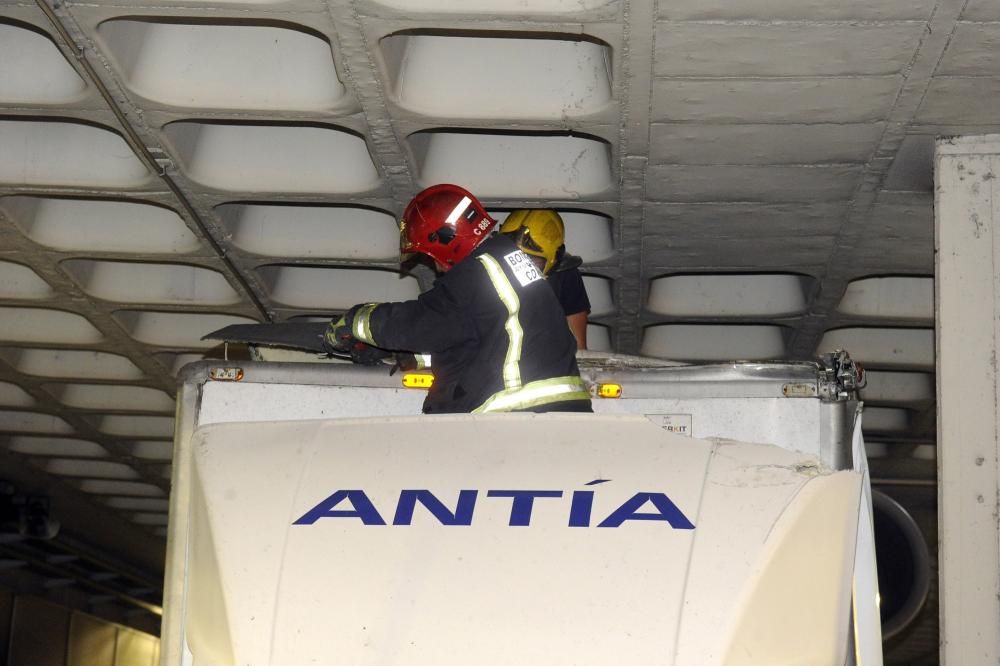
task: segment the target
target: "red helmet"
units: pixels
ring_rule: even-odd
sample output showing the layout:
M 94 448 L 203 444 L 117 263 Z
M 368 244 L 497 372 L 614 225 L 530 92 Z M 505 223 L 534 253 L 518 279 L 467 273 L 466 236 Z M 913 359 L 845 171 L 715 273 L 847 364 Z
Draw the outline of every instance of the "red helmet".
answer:
M 447 270 L 470 254 L 489 234 L 497 222 L 487 214 L 481 203 L 469 192 L 463 188 L 452 184 L 440 184 L 426 188 L 415 196 L 407 206 L 401 224 L 401 255 L 420 253 L 430 256 L 442 270 Z

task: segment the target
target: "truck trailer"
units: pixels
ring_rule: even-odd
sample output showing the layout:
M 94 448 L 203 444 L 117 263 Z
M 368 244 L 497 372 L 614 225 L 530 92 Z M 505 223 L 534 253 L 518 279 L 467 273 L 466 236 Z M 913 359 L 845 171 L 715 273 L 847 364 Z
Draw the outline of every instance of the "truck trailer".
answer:
M 294 666 L 312 664 L 461 664 L 876 665 L 882 662 L 869 481 L 856 391 L 862 373 L 844 352 L 825 355 L 815 362 L 741 362 L 690 366 L 648 358 L 580 352 L 581 373 L 593 396 L 594 413 L 420 414 L 429 375 L 330 362 L 200 361 L 180 373 L 160 666 Z

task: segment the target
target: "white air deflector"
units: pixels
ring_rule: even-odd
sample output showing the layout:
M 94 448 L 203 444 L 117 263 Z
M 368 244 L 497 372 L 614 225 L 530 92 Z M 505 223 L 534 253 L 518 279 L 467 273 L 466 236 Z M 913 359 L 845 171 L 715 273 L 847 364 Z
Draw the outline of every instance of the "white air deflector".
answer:
M 28 267 L 18 263 L 0 261 L 0 298 L 25 299 L 42 299 L 50 297 L 54 292 L 50 286 L 41 277 Z
M 36 403 L 34 398 L 19 386 L 12 383 L 0 381 L 0 406 L 9 407 L 29 407 Z
M 394 216 L 381 211 L 366 208 L 343 206 L 272 205 L 258 204 L 226 204 L 216 209 L 232 238 L 233 244 L 245 251 L 264 256 L 348 259 L 357 260 L 394 260 L 399 256 L 399 229 Z
M 882 277 L 857 280 L 850 283 L 838 307 L 841 313 L 865 317 L 920 319 L 930 321 L 934 319 L 934 279 L 930 277 Z
M 117 311 L 113 316 L 119 322 L 132 338 L 148 344 L 169 347 L 208 348 L 221 344 L 216 340 L 200 340 L 202 336 L 232 324 L 250 324 L 258 322 L 249 318 L 229 315 L 142 311 Z
M 113 302 L 213 305 L 224 305 L 239 302 L 241 298 L 220 273 L 210 269 L 184 264 L 165 264 L 92 260 L 81 259 L 64 261 L 62 266 L 88 295 Z
M 86 89 L 85 83 L 62 55 L 51 39 L 34 29 L 0 22 L 0 104 L 53 104 L 68 103 L 80 98 Z
M 644 332 L 641 350 L 643 355 L 687 361 L 719 361 L 781 359 L 785 356 L 784 328 L 777 326 L 751 325 L 691 325 L 670 324 L 647 327 Z
M 200 248 L 200 243 L 178 214 L 169 209 L 154 205 L 127 201 L 13 196 L 0 199 L 0 209 L 4 210 L 25 235 L 38 244 L 65 251 L 84 250 L 107 252 L 158 253 L 171 254 L 192 252 Z
M 63 476 L 120 479 L 135 479 L 139 478 L 138 472 L 125 464 L 106 461 L 55 459 L 48 462 L 45 466 L 45 470 L 50 473 Z
M 0 307 L 0 340 L 37 343 L 76 344 L 91 344 L 101 341 L 103 336 L 89 321 L 80 315 L 57 310 L 34 308 Z
M 168 438 L 173 436 L 174 424 L 174 418 L 162 416 L 140 416 L 108 415 L 97 418 L 97 429 L 105 434 L 130 437 L 159 437 Z
M 584 275 L 583 280 L 587 294 L 591 304 L 591 316 L 600 316 L 612 314 L 616 311 L 612 294 L 612 280 L 606 278 Z
M 143 372 L 127 358 L 119 355 L 94 351 L 0 348 L 0 356 L 20 373 L 46 377 L 76 377 L 94 379 L 121 380 L 134 380 L 143 378 Z
M 363 138 L 347 131 L 326 126 L 302 125 L 263 125 L 180 121 L 167 125 L 164 131 L 174 148 L 182 169 L 189 178 L 207 186 L 228 191 L 342 194 L 367 192 L 380 185 L 380 179 Z
M 120 136 L 113 131 L 82 123 L 0 120 L 0 146 L 5 147 L 0 154 L 0 182 L 18 185 L 39 185 L 89 187 L 134 188 L 150 183 L 151 175 Z
M 693 274 L 669 276 L 653 280 L 649 287 L 648 308 L 651 312 L 681 317 L 731 316 L 760 317 L 774 317 L 798 314 L 806 309 L 805 290 L 807 286 L 806 278 L 794 275 L 760 275 L 748 274 L 736 275 Z
M 560 119 L 591 114 L 605 108 L 611 101 L 610 48 L 605 44 L 576 35 L 536 37 L 501 37 L 470 33 L 449 35 L 403 34 L 387 36 L 379 42 L 397 103 L 409 110 L 435 118 Z
M 257 269 L 272 299 L 289 306 L 308 309 L 345 310 L 358 303 L 411 300 L 419 295 L 419 284 L 415 278 L 392 271 L 345 268 L 330 268 L 287 266 L 268 266 Z
M 86 493 L 106 495 L 119 495 L 143 497 L 161 497 L 165 494 L 163 490 L 152 484 L 128 481 L 88 479 L 80 482 L 80 489 Z
M 105 457 L 108 455 L 106 450 L 95 442 L 84 440 L 64 438 L 16 436 L 10 438 L 7 446 L 8 450 L 21 454 L 37 456 Z
M 101 24 L 98 30 L 132 91 L 149 100 L 177 107 L 265 110 L 291 110 L 322 111 L 345 105 L 350 99 L 337 75 L 329 43 L 317 35 L 290 27 L 169 22 L 160 20 L 111 20 Z
M 63 384 L 59 385 L 46 385 L 46 389 L 54 395 L 63 405 L 82 409 L 164 412 L 173 412 L 175 408 L 174 400 L 164 392 L 153 388 L 137 386 L 85 384 Z
M 823 337 L 817 351 L 821 353 L 842 349 L 847 350 L 856 361 L 874 366 L 900 366 L 924 368 L 934 368 L 935 361 L 934 338 L 934 330 L 922 328 L 862 328 L 845 328 L 828 331 Z
M 456 183 L 468 189 L 479 198 L 545 198 L 548 206 L 553 199 L 572 200 L 594 196 L 611 190 L 615 185 L 612 174 L 610 146 L 602 140 L 587 137 L 552 134 L 457 132 L 437 130 L 412 134 L 409 140 L 419 164 L 419 181 L 424 186 L 444 182 Z
M 73 428 L 66 422 L 60 418 L 52 415 L 37 412 L 0 410 L 0 423 L 3 423 L 5 431 L 53 434 L 69 434 L 73 432 Z

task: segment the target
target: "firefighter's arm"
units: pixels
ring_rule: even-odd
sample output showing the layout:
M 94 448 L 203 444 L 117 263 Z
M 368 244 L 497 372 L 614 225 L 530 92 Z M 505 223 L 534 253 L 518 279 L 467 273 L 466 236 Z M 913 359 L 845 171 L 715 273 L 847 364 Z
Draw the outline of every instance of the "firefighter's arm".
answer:
M 356 339 L 384 349 L 414 351 L 430 354 L 454 347 L 474 338 L 475 331 L 470 318 L 465 311 L 451 296 L 444 287 L 436 286 L 413 301 L 356 306 L 349 311 L 351 332 Z

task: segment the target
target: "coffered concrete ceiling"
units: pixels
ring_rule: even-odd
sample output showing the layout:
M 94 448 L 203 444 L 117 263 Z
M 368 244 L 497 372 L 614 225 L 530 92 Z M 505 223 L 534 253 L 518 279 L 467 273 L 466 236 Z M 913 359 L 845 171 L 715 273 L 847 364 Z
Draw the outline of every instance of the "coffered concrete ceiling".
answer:
M 515 207 L 555 207 L 565 216 L 569 250 L 581 255 L 593 309 L 589 334 L 591 348 L 693 361 L 804 359 L 843 346 L 869 369 L 867 434 L 877 474 L 934 478 L 933 140 L 936 136 L 1000 131 L 1000 4 L 992 0 L 571 0 L 352 0 L 89 2 L 0 0 L 0 437 L 7 480 L 51 496 L 64 528 L 158 576 L 162 561 L 176 372 L 184 363 L 220 353 L 200 336 L 230 323 L 330 316 L 358 301 L 412 298 L 428 283 L 428 275 L 399 275 L 395 221 L 412 194 L 435 182 L 455 182 L 470 188 L 498 216 Z

